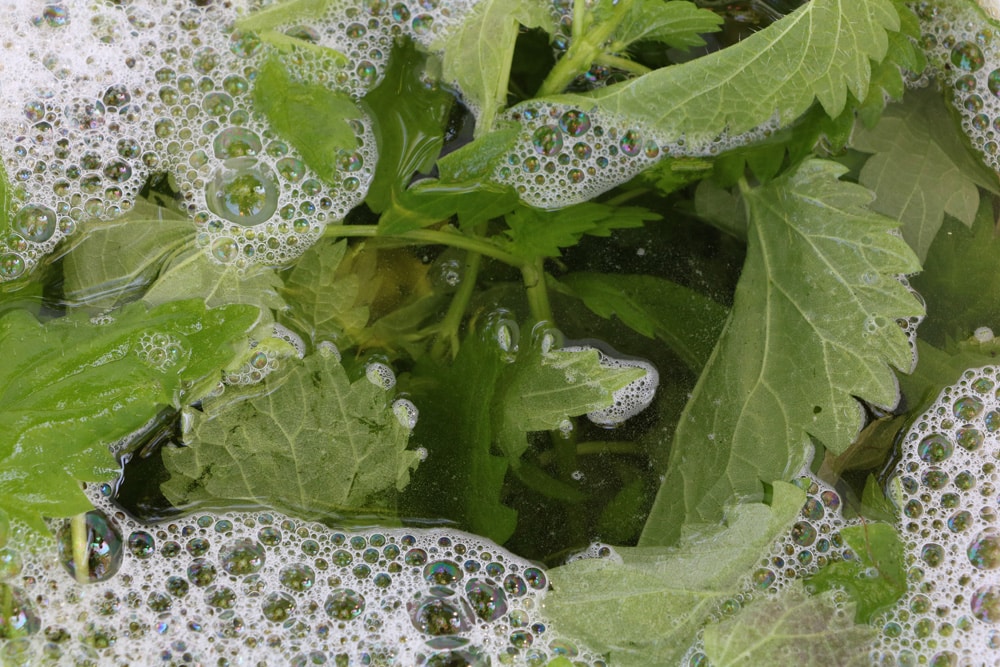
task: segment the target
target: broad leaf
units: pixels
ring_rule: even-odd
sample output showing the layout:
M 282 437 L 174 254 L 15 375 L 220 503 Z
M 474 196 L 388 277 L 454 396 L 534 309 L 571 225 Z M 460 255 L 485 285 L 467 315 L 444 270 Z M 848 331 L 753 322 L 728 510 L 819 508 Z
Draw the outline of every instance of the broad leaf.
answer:
M 108 447 L 146 423 L 160 405 L 201 398 L 184 394 L 186 386 L 198 386 L 207 378 L 214 387 L 223 369 L 238 357 L 232 341 L 241 339 L 257 319 L 257 309 L 237 306 L 208 310 L 200 300 L 188 300 L 149 309 L 142 303 L 134 303 L 115 313 L 113 321 L 102 325 L 92 323 L 81 313 L 42 324 L 25 311 L 12 311 L 0 318 L 0 345 L 6 357 L 0 372 L 0 509 L 42 531 L 41 516 L 66 517 L 88 510 L 91 506 L 79 487 L 80 481 L 103 481 L 111 478 L 120 470 Z
M 549 211 L 520 207 L 506 217 L 508 242 L 504 244 L 507 251 L 529 261 L 542 257 L 560 257 L 562 248 L 574 246 L 584 234 L 608 237 L 613 229 L 640 227 L 644 222 L 659 219 L 660 215 L 639 207 L 618 207 L 592 202 L 588 202 L 553 211 Z
M 436 50 L 442 50 L 442 77 L 446 82 L 455 84 L 469 106 L 475 111 L 477 118 L 475 133 L 479 136 L 491 130 L 497 113 L 506 105 L 509 75 L 516 39 L 521 26 L 528 28 L 547 27 L 551 33 L 552 15 L 548 7 L 536 0 L 481 0 L 475 4 L 459 26 L 448 32 L 442 43 L 431 45 Z
M 280 377 L 268 376 L 263 384 L 233 398 L 226 394 L 204 403 L 204 411 L 188 411 L 189 425 L 184 438 L 189 447 L 164 449 L 163 460 L 172 477 L 160 487 L 174 504 L 205 503 L 218 506 L 252 503 L 308 517 L 384 510 L 391 493 L 406 487 L 411 469 L 417 465 L 420 453 L 406 448 L 410 433 L 393 412 L 391 394 L 364 377 L 352 382 L 333 355 L 322 350 L 299 361 L 289 361 L 291 369 Z
M 737 612 L 733 617 L 705 627 L 704 650 L 713 667 L 734 667 L 738 665 L 794 665 L 804 667 L 824 667 L 835 664 L 845 667 L 865 667 L 872 664 L 869 655 L 875 636 L 875 630 L 869 626 L 855 625 L 841 604 L 834 601 L 832 594 L 814 596 L 806 595 L 800 585 L 793 585 L 778 595 L 754 602 Z
M 724 524 L 689 525 L 677 546 L 668 548 L 616 548 L 623 562 L 606 559 L 581 559 L 548 571 L 552 589 L 545 600 L 546 615 L 563 631 L 599 652 L 609 654 L 611 665 L 676 664 L 699 630 L 722 600 L 740 591 L 744 577 L 774 540 L 783 533 L 800 510 L 805 493 L 789 484 L 776 483 L 771 507 L 756 503 L 729 507 Z
M 904 566 L 904 546 L 892 525 L 879 522 L 867 522 L 860 525 L 850 526 L 840 529 L 840 535 L 855 554 L 855 558 L 829 563 L 807 581 L 808 589 L 821 592 L 836 589 L 846 591 L 856 606 L 856 620 L 860 623 L 872 622 L 880 613 L 889 610 L 907 591 L 906 570 Z
M 872 209 L 901 221 L 901 233 L 923 262 L 946 213 L 971 226 L 978 209 L 979 195 L 978 186 L 1000 194 L 1000 182 L 969 151 L 954 130 L 955 123 L 938 92 L 931 89 L 918 89 L 908 95 L 907 104 L 890 107 L 873 129 L 858 127 L 852 141 L 853 148 L 874 154 L 867 160 L 858 181 L 876 194 Z
M 680 0 L 633 0 L 631 7 L 612 37 L 614 51 L 622 50 L 636 42 L 648 40 L 661 42 L 671 47 L 682 48 L 701 46 L 706 43 L 701 35 L 718 31 L 723 21 L 722 17 L 710 10 L 699 8 L 693 3 Z
M 844 109 L 849 91 L 858 100 L 867 96 L 872 60 L 881 61 L 888 49 L 887 31 L 899 30 L 900 19 L 891 0 L 862 0 L 845 4 L 839 0 L 814 0 L 736 45 L 683 64 L 660 69 L 633 79 L 585 94 L 563 95 L 551 99 L 587 110 L 595 107 L 625 123 L 646 127 L 665 142 L 684 138 L 689 145 L 706 146 L 722 133 L 739 134 L 775 119 L 780 126 L 789 123 L 818 99 L 829 116 L 837 116 Z
M 690 289 L 664 279 L 648 275 L 628 275 L 579 272 L 562 276 L 559 280 L 593 312 L 605 318 L 616 317 L 632 329 L 650 338 L 655 337 L 663 341 L 694 371 L 699 371 L 707 361 L 721 330 L 726 317 L 726 309 L 716 302 Z
M 906 370 L 912 366 L 912 353 L 907 338 L 894 320 L 922 313 L 921 305 L 895 277 L 920 268 L 904 240 L 890 233 L 896 223 L 866 209 L 872 195 L 862 187 L 837 180 L 846 169 L 835 163 L 811 159 L 789 174 L 744 194 L 749 218 L 747 255 L 732 309 L 721 338 L 686 407 L 676 432 L 667 474 L 642 537 L 642 544 L 670 544 L 677 538 L 680 521 L 716 521 L 725 505 L 737 498 L 756 498 L 762 493 L 759 483 L 788 478 L 802 468 L 813 437 L 836 454 L 846 449 L 859 433 L 865 413 L 855 397 L 889 409 L 898 402 L 898 389 L 890 365 Z

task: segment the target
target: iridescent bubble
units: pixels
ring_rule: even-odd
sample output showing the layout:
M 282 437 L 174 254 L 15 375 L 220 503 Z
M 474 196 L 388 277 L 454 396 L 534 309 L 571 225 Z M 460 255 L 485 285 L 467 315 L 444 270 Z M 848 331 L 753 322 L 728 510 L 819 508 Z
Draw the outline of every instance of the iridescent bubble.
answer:
M 811 523 L 804 521 L 799 521 L 792 526 L 791 535 L 792 541 L 798 545 L 803 547 L 813 545 L 817 536 L 817 531 Z
M 948 473 L 939 468 L 932 468 L 925 471 L 921 476 L 921 481 L 923 485 L 931 489 L 941 489 L 948 483 L 949 479 Z
M 188 579 L 197 586 L 202 587 L 207 586 L 215 580 L 217 573 L 214 563 L 204 558 L 195 558 L 188 566 L 187 571 Z
M 342 588 L 336 590 L 327 597 L 324 608 L 328 616 L 337 620 L 348 621 L 355 619 L 365 610 L 365 597 L 352 589 Z
M 974 396 L 964 396 L 955 401 L 953 408 L 953 413 L 956 418 L 964 420 L 970 420 L 982 413 L 984 406 L 982 400 Z
M 990 92 L 995 96 L 1000 97 L 1000 69 L 995 69 L 989 73 L 987 80 L 987 85 Z
M 985 570 L 991 570 L 1000 568 L 1000 534 L 993 529 L 988 529 L 978 534 L 974 540 L 968 545 L 967 554 L 970 562 L 977 568 Z
M 237 158 L 247 156 L 256 156 L 262 151 L 262 144 L 258 135 L 249 129 L 241 127 L 229 127 L 219 133 L 212 142 L 215 156 L 220 159 Z
M 127 545 L 131 554 L 137 558 L 144 559 L 152 557 L 155 552 L 155 541 L 152 535 L 144 531 L 133 531 L 129 536 L 127 540 Z
M 456 562 L 449 560 L 439 560 L 428 563 L 424 568 L 423 574 L 425 579 L 429 582 L 440 585 L 449 585 L 459 580 L 463 577 L 463 572 Z M 409 552 L 406 557 L 409 558 Z
M 367 85 L 371 85 L 374 81 L 377 75 L 377 69 L 375 65 L 369 61 L 365 60 L 359 62 L 355 70 L 360 80 Z
M 978 112 L 983 108 L 984 104 L 983 98 L 976 94 L 971 94 L 965 98 L 963 105 L 964 108 L 969 111 L 974 113 Z
M 549 156 L 553 156 L 559 153 L 563 146 L 563 142 L 562 133 L 556 125 L 543 125 L 535 130 L 532 136 L 532 143 L 536 152 L 542 155 Z
M 28 240 L 40 243 L 49 240 L 54 233 L 56 225 L 56 215 L 53 210 L 43 206 L 33 205 L 28 205 L 21 208 L 15 215 L 13 221 L 13 230 Z
M 16 551 L 8 547 L 2 547 L 0 550 L 0 581 L 12 579 L 21 573 L 23 565 L 23 561 L 20 554 Z
M 824 508 L 821 502 L 815 498 L 809 497 L 804 504 L 802 512 L 803 517 L 812 520 L 819 520 L 823 518 L 825 514 Z
M 588 115 L 584 112 L 579 110 L 571 110 L 563 113 L 559 120 L 559 127 L 571 137 L 579 137 L 591 129 L 591 122 Z
M 411 620 L 415 628 L 422 632 L 433 636 L 452 635 L 467 631 L 469 629 L 469 625 L 461 606 L 440 598 L 434 598 L 421 603 L 411 603 L 410 608 Z
M 432 16 L 428 14 L 419 14 L 413 18 L 411 25 L 415 34 L 420 35 L 426 34 L 431 30 L 434 21 Z
M 945 554 L 943 547 L 935 543 L 927 543 L 922 547 L 920 555 L 921 559 L 930 566 L 935 567 L 939 566 L 944 562 Z
M 68 24 L 70 19 L 68 10 L 63 4 L 49 4 L 42 10 L 41 18 L 51 27 L 60 27 Z
M 15 253 L 8 253 L 0 255 L 0 278 L 5 279 L 12 279 L 18 277 L 24 272 L 25 266 L 23 258 L 19 255 Z
M 312 588 L 315 582 L 315 573 L 312 568 L 306 565 L 297 563 L 286 566 L 282 568 L 279 574 L 279 580 L 281 584 L 294 591 L 301 592 Z
M 237 596 L 236 592 L 231 588 L 223 586 L 219 587 L 213 586 L 206 590 L 206 594 L 205 598 L 208 605 L 215 608 L 222 609 L 228 609 L 233 607 L 236 602 Z
M 103 512 L 96 509 L 85 514 L 85 525 L 81 526 L 74 521 L 65 523 L 57 533 L 59 559 L 65 569 L 75 578 L 91 582 L 104 581 L 114 576 L 120 568 L 123 557 L 123 540 L 119 527 Z M 86 562 L 78 563 L 74 557 L 74 539 L 83 539 Z M 80 532 L 75 534 L 73 528 L 74 524 L 81 528 Z M 79 565 L 84 565 L 87 569 L 78 573 Z
M 209 209 L 228 220 L 247 227 L 261 224 L 269 220 L 276 210 L 278 202 L 278 190 L 275 175 L 267 165 L 259 164 L 252 158 L 237 158 L 229 160 L 220 168 L 207 186 L 206 198 Z
M 243 576 L 257 573 L 263 566 L 266 560 L 264 547 L 259 542 L 246 538 L 223 547 L 220 551 L 219 558 L 223 568 L 228 574 L 235 576 Z
M 238 57 L 247 58 L 252 56 L 260 50 L 262 43 L 259 37 L 254 32 L 245 32 L 238 30 L 234 30 L 230 37 L 230 42 L 229 47 L 231 52 Z
M 976 77 L 970 74 L 966 74 L 957 78 L 954 84 L 955 89 L 961 92 L 969 92 L 975 89 L 976 85 Z
M 410 566 L 423 566 L 427 561 L 427 552 L 421 548 L 414 548 L 409 550 L 408 550 L 404 557 L 404 562 Z
M 582 142 L 577 142 L 572 149 L 575 156 L 580 159 L 583 160 L 589 159 L 592 154 L 592 149 L 589 144 Z
M 931 463 L 939 463 L 944 461 L 950 457 L 953 451 L 953 446 L 949 438 L 941 434 L 936 433 L 923 438 L 920 442 L 917 448 L 918 455 L 923 461 Z
M 473 578 L 465 586 L 466 596 L 471 604 L 473 612 L 482 620 L 486 622 L 492 622 L 503 616 L 507 610 L 506 596 L 502 588 L 482 579 Z
M 112 107 L 120 109 L 126 105 L 131 101 L 131 96 L 128 89 L 125 85 L 114 85 L 107 88 L 102 97 L 102 101 L 106 107 Z
M 619 148 L 625 155 L 632 156 L 638 155 L 642 148 L 642 141 L 641 136 L 637 130 L 631 130 L 626 131 L 619 141 Z
M 211 47 L 206 46 L 199 49 L 195 52 L 191 62 L 195 70 L 203 74 L 207 74 L 220 64 L 220 58 L 217 52 Z
M 286 157 L 279 160 L 276 164 L 277 171 L 281 177 L 290 182 L 297 183 L 304 177 L 306 170 L 305 164 L 300 159 Z
M 766 568 L 761 568 L 754 572 L 751 578 L 754 587 L 763 590 L 771 586 L 776 579 L 776 575 L 774 571 Z
M 524 578 L 531 588 L 535 590 L 545 590 L 548 585 L 545 573 L 540 568 L 529 567 L 524 570 L 523 574 Z
M 952 49 L 950 58 L 953 65 L 957 68 L 965 71 L 974 72 L 980 69 L 984 64 L 985 60 L 981 50 L 974 42 L 964 41 L 955 45 Z
M 103 103 L 97 100 L 77 99 L 66 105 L 64 112 L 71 126 L 78 129 L 85 130 L 95 130 L 101 128 L 105 122 L 106 109 Z
M 503 581 L 503 587 L 506 593 L 514 597 L 522 597 L 527 591 L 527 586 L 523 578 L 518 575 L 512 573 L 507 575 Z
M 221 237 L 213 241 L 211 248 L 212 257 L 223 263 L 229 263 L 233 261 L 238 257 L 239 251 L 238 245 L 236 241 L 229 237 Z
M 406 5 L 402 3 L 397 3 L 392 6 L 391 15 L 393 20 L 397 22 L 406 22 L 410 17 L 410 12 Z
M 132 174 L 132 169 L 129 164 L 121 160 L 114 160 L 107 163 L 102 171 L 105 177 L 110 181 L 114 183 L 123 183 L 129 180 Z
M 970 606 L 972 611 L 972 615 L 978 620 L 987 623 L 993 624 L 1000 623 L 1000 586 L 993 584 L 988 584 L 978 588 L 972 596 L 970 600 Z
M 419 412 L 416 406 L 410 401 L 406 399 L 397 399 L 391 406 L 394 415 L 399 423 L 405 428 L 412 431 L 415 427 L 419 416 Z
M 264 598 L 261 608 L 264 616 L 267 620 L 274 622 L 282 622 L 288 619 L 292 614 L 296 607 L 296 603 L 293 597 L 286 593 L 280 593 L 276 592 L 270 594 Z
M 22 589 L 5 584 L 0 583 L 0 635 L 0 639 L 8 640 L 37 633 L 41 626 L 41 621 L 30 599 Z
M 342 171 L 353 172 L 359 171 L 363 167 L 364 161 L 362 155 L 357 152 L 350 152 L 342 151 L 338 159 L 338 166 Z
M 206 95 L 202 102 L 202 107 L 204 111 L 213 116 L 226 116 L 233 110 L 234 104 L 233 98 L 225 93 L 213 92 Z
M 974 520 L 970 512 L 962 510 L 955 513 L 948 519 L 947 524 L 949 528 L 952 532 L 961 532 L 968 529 Z

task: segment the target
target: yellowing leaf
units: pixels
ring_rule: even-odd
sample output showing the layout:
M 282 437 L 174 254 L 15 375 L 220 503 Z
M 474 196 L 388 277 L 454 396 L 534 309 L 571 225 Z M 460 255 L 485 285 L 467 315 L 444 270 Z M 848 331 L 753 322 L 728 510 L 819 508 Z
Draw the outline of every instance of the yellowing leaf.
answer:
M 889 409 L 899 400 L 896 379 L 889 365 L 909 370 L 913 357 L 907 338 L 894 320 L 921 314 L 921 304 L 896 278 L 920 268 L 912 252 L 901 238 L 890 233 L 896 223 L 867 209 L 872 194 L 860 186 L 837 180 L 847 169 L 833 162 L 808 160 L 796 170 L 744 195 L 749 217 L 747 255 L 728 323 L 683 413 L 675 435 L 667 474 L 641 539 L 643 544 L 670 544 L 676 539 L 681 521 L 714 521 L 734 498 L 759 498 L 762 482 L 788 478 L 802 468 L 813 437 L 835 454 L 844 451 L 858 434 L 865 414 L 855 397 Z
M 351 382 L 336 358 L 321 351 L 297 363 L 285 376 L 268 376 L 262 387 L 253 388 L 234 399 L 225 394 L 204 404 L 204 413 L 192 410 L 185 440 L 191 446 L 164 450 L 163 460 L 172 477 L 161 486 L 164 493 L 174 504 L 203 503 L 217 505 L 254 503 L 306 517 L 385 510 L 387 496 L 407 485 L 410 471 L 420 461 L 418 452 L 406 449 L 409 433 L 392 411 L 392 395 L 363 377 Z

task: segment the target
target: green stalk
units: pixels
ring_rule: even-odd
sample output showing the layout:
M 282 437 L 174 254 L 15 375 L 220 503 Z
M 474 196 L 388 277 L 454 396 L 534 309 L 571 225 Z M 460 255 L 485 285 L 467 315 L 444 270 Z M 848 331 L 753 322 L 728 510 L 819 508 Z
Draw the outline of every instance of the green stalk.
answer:
M 377 225 L 331 225 L 326 228 L 324 235 L 343 238 L 354 237 L 372 238 L 377 237 L 388 240 L 401 241 L 410 245 L 432 244 L 453 247 L 478 253 L 520 269 L 524 263 L 522 259 L 504 251 L 485 238 L 470 236 L 457 232 L 449 232 L 434 230 L 416 230 L 395 235 L 379 235 Z
M 464 274 L 457 290 L 449 306 L 448 312 L 440 323 L 438 336 L 431 353 L 433 358 L 441 359 L 449 352 L 452 359 L 457 356 L 459 345 L 458 334 L 461 323 L 467 311 L 476 283 L 482 260 L 482 254 L 475 252 L 470 252 L 466 257 Z
M 89 583 L 89 532 L 87 526 L 87 513 L 76 514 L 71 519 L 71 535 L 72 551 L 76 580 L 80 583 Z
M 554 324 L 544 272 L 544 258 L 538 258 L 532 263 L 527 263 L 520 266 L 525 287 L 530 311 L 532 318 L 535 322 L 546 322 L 550 324 Z

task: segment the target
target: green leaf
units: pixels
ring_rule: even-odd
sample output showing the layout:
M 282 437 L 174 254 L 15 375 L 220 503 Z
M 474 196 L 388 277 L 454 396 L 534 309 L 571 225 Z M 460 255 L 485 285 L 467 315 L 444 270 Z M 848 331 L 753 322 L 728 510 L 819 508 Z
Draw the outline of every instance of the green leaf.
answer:
M 282 0 L 263 9 L 252 13 L 248 16 L 239 20 L 236 25 L 240 30 L 253 31 L 268 30 L 293 21 L 300 21 L 305 19 L 318 17 L 328 11 L 329 5 L 329 0 Z
M 201 398 L 184 394 L 185 388 L 216 376 L 238 356 L 231 342 L 244 336 L 258 316 L 254 307 L 231 307 L 208 310 L 199 299 L 149 308 L 136 302 L 115 313 L 113 321 L 102 325 L 92 324 L 83 312 L 41 324 L 25 311 L 10 311 L 0 318 L 0 345 L 7 356 L 0 373 L 0 509 L 44 532 L 41 516 L 66 517 L 91 509 L 78 482 L 109 480 L 120 470 L 108 446 L 144 425 L 155 413 L 157 406 Z M 151 353 L 140 357 L 140 349 L 158 335 L 178 356 L 172 365 L 166 355 L 158 363 Z
M 547 211 L 524 207 L 519 207 L 505 218 L 508 228 L 506 235 L 509 241 L 503 245 L 507 251 L 528 261 L 543 257 L 560 257 L 562 248 L 575 246 L 584 234 L 608 237 L 613 229 L 641 227 L 645 221 L 660 219 L 660 215 L 640 207 L 619 207 L 593 202 L 587 202 L 554 211 Z
M 692 370 L 699 371 L 706 363 L 718 337 L 726 317 L 725 307 L 693 290 L 664 279 L 649 275 L 630 275 L 578 272 L 562 276 L 559 280 L 594 313 L 605 318 L 616 317 L 629 327 L 647 337 L 657 337 L 669 346 Z
M 875 638 L 875 630 L 871 627 L 854 624 L 831 594 L 815 596 L 805 595 L 800 584 L 790 587 L 777 596 L 764 598 L 743 608 L 732 617 L 706 627 L 704 635 L 704 650 L 713 667 L 733 667 L 739 665 L 794 665 L 804 667 L 825 667 L 833 664 L 848 667 L 864 667 L 871 664 L 869 653 Z
M 645 666 L 651 664 L 677 664 L 698 630 L 716 609 L 716 605 L 742 588 L 744 575 L 755 565 L 772 541 L 785 531 L 801 509 L 805 493 L 789 484 L 775 483 L 772 506 L 756 503 L 728 507 L 724 524 L 688 525 L 677 547 L 618 548 L 622 563 L 607 559 L 581 559 L 548 571 L 552 589 L 545 599 L 546 616 L 563 632 L 598 652 L 608 654 L 610 664 Z
M 920 268 L 904 240 L 890 233 L 896 223 L 866 209 L 872 195 L 863 187 L 837 180 L 846 168 L 831 162 L 810 159 L 796 170 L 744 195 L 749 217 L 747 255 L 730 316 L 721 337 L 686 406 L 675 435 L 668 471 L 642 536 L 641 544 L 670 544 L 676 539 L 681 521 L 716 521 L 725 505 L 736 499 L 760 497 L 760 483 L 789 478 L 802 468 L 813 437 L 837 455 L 857 437 L 865 414 L 855 397 L 889 409 L 899 400 L 896 379 L 888 365 L 908 370 L 913 362 L 910 345 L 895 319 L 921 314 L 921 304 L 896 278 Z
M 336 166 L 344 154 L 353 152 L 358 142 L 349 121 L 361 116 L 354 102 L 347 94 L 334 91 L 321 83 L 302 83 L 290 74 L 277 58 L 271 58 L 259 68 L 252 92 L 255 109 L 265 115 L 272 129 L 296 148 L 308 166 L 329 183 L 339 183 Z
M 495 116 L 506 104 L 511 63 L 516 40 L 521 26 L 527 28 L 546 27 L 552 32 L 552 14 L 546 5 L 536 0 L 479 0 L 458 27 L 447 32 L 445 38 L 432 46 L 433 50 L 442 51 L 442 78 L 449 83 L 454 83 L 476 115 L 475 135 L 479 136 L 493 129 Z
M 632 367 L 615 367 L 602 365 L 600 353 L 596 349 L 583 347 L 551 350 L 543 352 L 535 345 L 527 345 L 521 349 L 516 360 L 505 369 L 500 380 L 501 386 L 494 409 L 495 428 L 499 436 L 499 448 L 515 466 L 528 445 L 526 436 L 528 432 L 557 430 L 570 418 L 605 409 L 615 404 L 614 392 L 644 377 L 646 373 L 643 369 Z
M 298 325 L 299 329 L 308 333 L 314 343 L 325 339 L 339 341 L 343 340 L 356 341 L 369 319 L 369 306 L 361 300 L 361 282 L 368 276 L 362 275 L 353 261 L 345 261 L 348 251 L 346 239 L 338 242 L 327 239 L 321 239 L 302 255 L 286 278 L 282 293 L 289 305 L 287 317 Z
M 935 347 L 921 339 L 917 339 L 918 365 L 911 374 L 900 376 L 900 386 L 914 415 L 926 410 L 937 398 L 942 389 L 957 382 L 967 369 L 996 364 L 1000 353 L 1000 338 L 994 338 L 986 342 L 980 342 L 974 339 L 951 344 L 944 350 Z
M 406 449 L 409 433 L 393 412 L 391 395 L 364 377 L 351 382 L 334 355 L 320 351 L 300 361 L 289 361 L 291 370 L 279 377 L 268 376 L 262 385 L 231 397 L 228 392 L 204 404 L 204 412 L 189 410 L 190 425 L 184 436 L 188 447 L 164 449 L 163 460 L 172 477 L 160 486 L 166 497 L 177 506 L 193 503 L 224 505 L 253 503 L 307 517 L 383 510 L 386 503 L 384 496 L 407 485 L 410 472 L 420 460 L 419 452 Z
M 855 620 L 859 623 L 870 623 L 881 613 L 891 608 L 907 591 L 906 569 L 904 565 L 904 546 L 892 524 L 877 522 L 867 522 L 860 525 L 849 526 L 840 530 L 841 536 L 854 553 L 855 558 L 830 562 L 807 580 L 807 587 L 812 591 L 821 592 L 837 589 L 846 591 L 856 606 Z
M 673 141 L 682 137 L 691 145 L 707 144 L 723 133 L 740 134 L 774 119 L 783 126 L 807 110 L 816 98 L 830 117 L 838 116 L 845 107 L 849 92 L 858 100 L 867 97 L 872 60 L 881 61 L 889 46 L 887 31 L 898 31 L 901 21 L 891 0 L 862 0 L 845 4 L 839 0 L 813 0 L 775 23 L 728 48 L 679 65 L 662 68 L 639 77 L 585 94 L 562 95 L 551 99 L 588 110 L 594 107 L 626 124 L 643 126 L 656 133 L 660 142 Z
M 426 59 L 419 55 L 411 43 L 394 47 L 383 81 L 363 99 L 374 122 L 374 130 L 378 146 L 378 161 L 365 201 L 374 213 L 381 213 L 399 198 L 415 174 L 430 172 L 444 142 L 444 131 L 454 99 L 448 92 L 438 87 L 428 87 L 421 78 Z
M 515 529 L 517 513 L 501 502 L 501 492 L 508 465 L 508 458 L 491 453 L 494 437 L 491 415 L 497 392 L 497 383 L 505 365 L 495 344 L 474 332 L 464 340 L 452 365 L 444 368 L 425 357 L 413 371 L 411 394 L 421 412 L 413 436 L 414 443 L 427 451 L 427 461 L 416 472 L 404 500 L 404 507 L 411 516 L 436 517 L 457 521 L 461 527 L 501 544 L 509 538 Z
M 718 31 L 724 19 L 710 10 L 698 8 L 694 3 L 677 0 L 634 0 L 629 10 L 613 35 L 613 51 L 623 50 L 637 41 L 658 41 L 675 48 L 685 48 L 702 46 L 706 43 L 700 35 Z
M 946 213 L 971 226 L 979 206 L 978 186 L 1000 194 L 996 173 L 989 172 L 965 146 L 955 128 L 956 124 L 937 91 L 927 88 L 911 91 L 903 105 L 894 105 L 884 112 L 878 125 L 871 129 L 858 126 L 851 145 L 858 150 L 873 154 L 861 170 L 859 182 L 877 194 L 872 209 L 901 221 L 901 233 L 923 262 Z
M 439 179 L 424 179 L 399 194 L 393 193 L 391 203 L 379 220 L 379 233 L 385 235 L 395 235 L 433 225 L 457 217 L 461 228 L 467 230 L 507 213 L 517 206 L 517 197 L 510 188 L 474 179 L 467 182 L 449 182 Z

